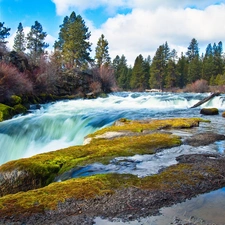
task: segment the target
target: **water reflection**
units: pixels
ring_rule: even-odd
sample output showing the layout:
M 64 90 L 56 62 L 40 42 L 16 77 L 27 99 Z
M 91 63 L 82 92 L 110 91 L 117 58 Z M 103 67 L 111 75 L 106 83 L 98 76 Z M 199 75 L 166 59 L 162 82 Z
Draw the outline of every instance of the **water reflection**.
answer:
M 197 197 L 182 203 L 175 205 L 171 207 L 164 208 L 160 210 L 161 216 L 154 216 L 134 221 L 128 222 L 122 222 L 118 220 L 113 222 L 108 221 L 100 218 L 96 218 L 95 221 L 96 225 L 124 225 L 128 224 L 133 225 L 165 225 L 172 224 L 176 225 L 181 224 L 185 224 L 189 223 L 195 225 L 225 225 L 225 188 L 205 194 L 201 195 Z

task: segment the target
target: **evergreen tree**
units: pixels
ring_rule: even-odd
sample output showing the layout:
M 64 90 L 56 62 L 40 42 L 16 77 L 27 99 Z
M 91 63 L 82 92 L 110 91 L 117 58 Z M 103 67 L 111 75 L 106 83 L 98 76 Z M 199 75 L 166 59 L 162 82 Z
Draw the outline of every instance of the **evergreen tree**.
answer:
M 113 60 L 112 65 L 114 69 L 115 73 L 115 77 L 118 82 L 119 75 L 120 77 L 119 71 L 120 57 L 117 55 Z
M 170 88 L 177 87 L 179 84 L 178 74 L 177 72 L 176 63 L 174 59 L 170 58 L 167 65 L 167 74 L 165 78 L 165 86 L 166 88 Z
M 70 21 L 70 19 L 67 15 L 65 18 L 64 16 L 63 24 L 58 27 L 60 27 L 59 38 L 58 36 L 58 41 L 55 41 L 54 46 L 55 50 L 58 50 L 62 51 L 62 48 L 65 41 L 68 29 L 68 25 Z M 75 12 L 72 12 L 71 17 L 70 15 L 71 19 L 72 21 L 73 19 L 71 18 L 76 18 Z
M 181 88 L 183 88 L 186 84 L 187 86 L 187 82 L 188 66 L 188 60 L 183 53 L 184 52 L 182 52 L 180 57 L 177 63 L 177 70 L 178 80 L 177 85 Z
M 202 69 L 202 62 L 199 57 L 200 56 L 195 56 L 191 61 L 188 66 L 188 78 L 187 76 L 188 83 L 190 83 L 194 82 L 199 79 L 201 79 Z
M 124 90 L 128 89 L 130 87 L 129 82 L 130 82 L 129 71 L 127 64 L 127 60 L 123 54 L 120 58 L 120 60 L 118 66 L 117 71 L 119 75 L 117 83 L 118 83 L 118 86 Z
M 148 78 L 146 81 L 146 72 L 144 66 L 144 60 L 142 55 L 139 55 L 135 60 L 134 66 L 132 71 L 132 75 L 130 81 L 130 86 L 132 89 L 145 90 L 147 88 L 148 84 Z
M 109 66 L 110 64 L 110 60 L 111 60 L 109 55 L 108 48 L 109 48 L 108 46 L 108 42 L 105 38 L 103 34 L 102 34 L 97 43 L 97 46 L 95 50 L 96 54 L 95 53 L 95 58 L 97 62 L 97 66 L 100 67 L 103 65 L 105 66 Z
M 26 45 L 25 40 L 25 36 L 22 24 L 23 23 L 19 23 L 15 38 L 14 37 L 14 42 L 13 49 L 17 52 L 23 52 L 26 50 L 25 43 Z
M 188 82 L 191 83 L 201 78 L 202 70 L 202 63 L 199 56 L 199 49 L 197 40 L 194 37 L 191 41 L 191 42 L 188 47 L 188 51 L 186 53 L 189 62 L 187 78 Z
M 222 42 L 220 41 L 217 46 L 214 42 L 213 49 L 213 60 L 214 68 L 213 75 L 217 76 L 219 74 L 223 74 L 224 70 L 224 65 L 223 54 L 222 56 L 223 51 Z
M 127 64 L 127 60 L 125 56 L 123 54 L 120 58 L 118 55 L 113 59 L 112 65 L 114 69 L 115 73 L 115 75 L 118 87 L 124 89 L 122 90 L 126 90 L 130 88 L 130 84 L 131 70 L 133 69 L 128 68 Z
M 8 28 L 4 26 L 4 22 L 0 22 L 0 45 L 5 44 L 8 42 L 4 40 L 10 35 L 9 30 L 10 32 L 11 28 Z
M 64 62 L 68 67 L 77 68 L 86 68 L 88 64 L 88 63 L 92 61 L 90 57 L 91 45 L 89 41 L 90 36 L 91 34 L 86 26 L 84 21 L 80 15 L 76 16 L 75 12 L 72 12 L 70 16 L 71 17 L 65 17 L 63 23 L 60 27 L 59 40 L 54 44 L 55 48 L 62 51 Z
M 9 31 L 12 29 L 9 28 L 7 28 L 4 26 L 4 22 L 0 22 L 0 60 L 2 60 L 7 51 L 6 45 L 7 41 L 4 40 L 10 35 Z
M 195 57 L 199 56 L 199 49 L 197 40 L 194 38 L 191 40 L 190 46 L 189 44 L 188 48 L 188 52 L 187 50 L 186 54 L 188 57 L 189 61 L 192 61 Z
M 164 45 L 160 45 L 156 52 L 155 57 L 154 55 L 153 60 L 151 66 L 150 74 L 149 85 L 151 88 L 160 89 L 162 90 L 164 86 L 164 78 L 166 67 L 166 62 L 165 55 L 166 55 L 164 51 L 165 50 Z
M 209 81 L 209 83 L 211 78 L 214 74 L 214 69 L 215 71 L 214 67 L 216 66 L 214 66 L 213 57 L 214 59 L 213 54 L 213 49 L 211 44 L 208 44 L 207 48 L 206 49 L 205 55 L 203 59 L 202 72 L 202 77 L 203 79 Z
M 43 31 L 42 25 L 37 21 L 35 21 L 35 24 L 31 26 L 31 29 L 27 36 L 27 49 L 29 49 L 31 58 L 35 64 L 37 61 L 41 56 L 44 52 L 45 48 L 47 48 L 49 45 L 46 43 L 44 41 L 47 35 L 47 33 Z

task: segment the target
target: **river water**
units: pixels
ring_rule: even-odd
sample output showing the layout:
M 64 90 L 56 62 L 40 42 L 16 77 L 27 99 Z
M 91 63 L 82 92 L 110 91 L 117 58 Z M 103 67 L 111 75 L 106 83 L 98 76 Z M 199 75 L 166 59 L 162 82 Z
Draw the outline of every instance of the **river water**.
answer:
M 41 105 L 41 109 L 31 109 L 28 114 L 16 116 L 12 119 L 0 123 L 0 165 L 11 160 L 22 158 L 75 145 L 79 145 L 83 144 L 85 136 L 113 123 L 120 118 L 137 119 L 147 119 L 151 118 L 156 119 L 183 117 L 202 117 L 211 120 L 211 124 L 205 123 L 201 123 L 200 127 L 195 129 L 225 134 L 224 118 L 220 114 L 225 110 L 225 95 L 218 96 L 199 107 L 195 108 L 190 108 L 195 104 L 210 94 L 179 93 L 181 94 L 169 93 L 140 93 L 120 92 L 111 94 L 106 98 L 70 100 L 59 101 L 52 103 Z M 109 165 L 105 166 L 98 164 L 89 165 L 79 171 L 74 172 L 73 177 L 82 176 L 86 174 L 105 173 L 109 172 L 126 173 L 131 173 L 141 177 L 157 173 L 161 169 L 176 163 L 176 157 L 181 154 L 202 153 L 208 152 L 213 153 L 218 152 L 224 154 L 225 142 L 221 141 L 204 147 L 194 148 L 186 145 L 164 150 L 152 156 L 146 155 L 142 156 L 138 155 L 125 158 L 117 158 L 111 161 Z M 200 115 L 200 109 L 204 107 L 215 107 L 219 109 L 220 115 L 215 116 L 204 116 Z M 155 222 L 149 220 L 145 223 L 143 220 L 140 224 L 163 224 L 163 222 Z M 185 131 L 178 133 L 183 137 L 190 135 L 191 130 Z M 97 225 L 102 223 L 107 224 L 106 221 L 99 219 Z M 157 217 L 156 221 L 161 220 Z M 166 219 L 168 222 L 168 214 Z M 225 207 L 220 205 L 219 207 Z
M 131 119 L 160 118 L 183 117 L 199 117 L 200 107 L 193 109 L 189 108 L 209 94 L 197 94 L 149 93 L 137 93 L 121 92 L 112 94 L 105 98 L 100 98 L 89 100 L 85 100 L 81 99 L 77 100 L 60 101 L 42 105 L 40 109 L 31 110 L 29 114 L 21 116 L 21 115 L 9 120 L 0 123 L 0 165 L 8 161 L 24 157 L 28 157 L 36 154 L 63 148 L 74 145 L 78 145 L 82 144 L 85 136 L 103 127 L 108 126 L 118 119 L 125 117 Z M 203 105 L 201 107 L 216 107 L 222 112 L 225 108 L 224 96 L 217 97 Z M 211 118 L 212 122 L 216 125 L 210 128 L 219 131 L 225 131 L 220 121 L 222 121 L 221 115 Z

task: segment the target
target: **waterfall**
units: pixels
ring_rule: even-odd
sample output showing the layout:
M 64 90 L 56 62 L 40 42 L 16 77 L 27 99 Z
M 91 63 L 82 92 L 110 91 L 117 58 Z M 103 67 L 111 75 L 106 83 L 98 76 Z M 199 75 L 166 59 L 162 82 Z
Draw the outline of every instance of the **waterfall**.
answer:
M 20 115 L 12 119 L 0 123 L 0 165 L 8 161 L 16 159 L 30 156 L 41 153 L 55 150 L 75 145 L 82 145 L 85 136 L 111 124 L 118 119 L 124 117 L 132 119 L 151 118 L 180 117 L 199 116 L 199 109 L 188 109 L 200 100 L 207 96 L 207 94 L 192 94 L 156 93 L 136 93 L 122 92 L 120 93 L 114 93 L 105 98 L 72 100 L 62 101 L 41 105 L 41 109 L 31 110 L 29 114 L 25 115 Z M 221 110 L 225 110 L 224 96 L 218 96 L 200 107 L 216 107 Z

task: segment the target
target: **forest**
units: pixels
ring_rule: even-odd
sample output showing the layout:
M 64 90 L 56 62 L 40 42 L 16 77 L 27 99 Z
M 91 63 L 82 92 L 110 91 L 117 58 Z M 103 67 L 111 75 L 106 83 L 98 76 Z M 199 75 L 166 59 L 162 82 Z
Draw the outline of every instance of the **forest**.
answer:
M 144 91 L 150 89 L 158 89 L 164 91 L 181 91 L 191 92 L 224 91 L 223 85 L 225 85 L 225 62 L 223 52 L 223 45 L 221 41 L 218 43 L 209 43 L 204 54 L 200 55 L 199 50 L 198 42 L 194 37 L 190 42 L 187 51 L 178 56 L 176 49 L 170 49 L 169 45 L 167 41 L 158 47 L 153 57 L 144 58 L 141 54 L 136 57 L 133 67 L 127 65 L 127 60 L 125 55 L 117 56 L 112 60 L 109 53 L 109 44 L 103 33 L 98 40 L 94 58 L 90 57 L 91 47 L 90 38 L 91 34 L 82 17 L 73 12 L 69 16 L 66 16 L 60 26 L 58 37 L 54 44 L 54 50 L 51 54 L 45 50 L 50 46 L 45 41 L 47 34 L 43 29 L 41 24 L 37 21 L 31 26 L 30 31 L 25 37 L 25 35 L 22 23 L 19 23 L 14 41 L 13 50 L 7 49 L 7 39 L 10 34 L 11 29 L 6 26 L 4 22 L 0 22 L 0 103 L 8 103 L 13 96 L 19 96 L 30 101 L 34 101 L 33 97 L 29 100 L 29 96 L 42 96 L 41 100 L 46 101 L 53 96 L 79 96 L 81 97 L 94 96 L 100 93 L 108 93 L 114 91 Z M 40 97 L 35 100 L 40 101 Z

